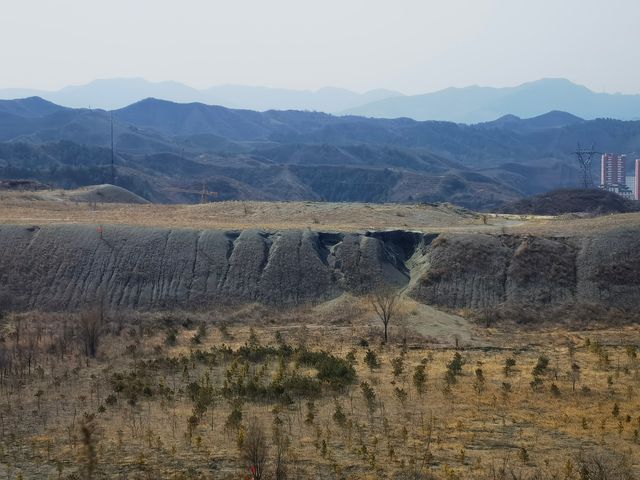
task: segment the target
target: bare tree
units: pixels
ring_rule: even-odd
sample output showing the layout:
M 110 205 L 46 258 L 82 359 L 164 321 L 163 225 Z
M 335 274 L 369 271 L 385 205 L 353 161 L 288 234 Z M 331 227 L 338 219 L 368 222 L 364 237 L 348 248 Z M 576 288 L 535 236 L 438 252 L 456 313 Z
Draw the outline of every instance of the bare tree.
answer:
M 571 367 L 571 371 L 569 373 L 570 378 L 572 382 L 572 391 L 575 391 L 575 387 L 577 382 L 580 380 L 580 376 L 581 370 L 578 364 L 576 363 L 572 363 Z
M 82 443 L 82 449 L 80 453 L 80 457 L 81 465 L 80 472 L 82 480 L 91 480 L 94 476 L 97 465 L 97 456 L 95 432 L 95 425 L 92 418 L 84 418 L 80 424 L 80 431 Z
M 285 480 L 288 478 L 287 457 L 287 452 L 289 447 L 290 441 L 288 437 L 279 424 L 276 424 L 274 428 L 273 439 L 276 449 L 274 460 L 274 469 L 273 476 L 274 480 Z
M 56 351 L 60 357 L 61 361 L 68 352 L 69 345 L 72 341 L 74 336 L 74 330 L 72 326 L 68 325 L 66 320 L 64 320 L 56 335 L 53 337 L 52 342 L 55 347 Z
M 245 462 L 251 476 L 251 480 L 261 480 L 264 476 L 267 459 L 268 448 L 263 427 L 256 418 L 253 418 L 250 423 L 247 429 L 245 439 L 242 446 L 242 457 Z
M 8 293 L 4 291 L 0 291 L 0 320 L 4 318 L 6 314 L 10 312 L 13 302 L 12 298 Z
M 104 315 L 102 307 L 96 307 L 81 314 L 79 327 L 80 339 L 81 340 L 85 355 L 92 358 L 95 358 L 100 339 L 103 332 Z
M 7 372 L 10 367 L 10 355 L 3 343 L 0 343 L 0 387 L 3 387 L 5 379 Z
M 31 371 L 32 367 L 35 363 L 35 359 L 37 351 L 38 341 L 38 332 L 28 328 L 27 332 L 27 343 L 25 351 L 26 355 L 26 359 L 28 367 L 28 374 L 31 375 Z
M 387 343 L 388 339 L 388 327 L 390 322 L 397 315 L 399 304 L 399 291 L 396 290 L 390 287 L 384 287 L 376 290 L 369 295 L 369 300 L 376 314 L 383 324 L 384 328 L 384 342 Z

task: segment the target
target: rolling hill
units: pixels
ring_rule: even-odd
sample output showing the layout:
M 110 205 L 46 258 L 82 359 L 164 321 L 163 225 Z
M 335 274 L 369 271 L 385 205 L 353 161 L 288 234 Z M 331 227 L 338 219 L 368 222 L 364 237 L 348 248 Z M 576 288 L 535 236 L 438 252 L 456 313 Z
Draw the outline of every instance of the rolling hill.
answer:
M 115 111 L 64 108 L 38 98 L 0 102 L 0 178 L 37 180 L 59 187 L 76 187 L 110 182 L 110 135 L 112 119 L 115 140 L 116 184 L 155 202 L 198 202 L 203 185 L 223 199 L 434 202 L 449 201 L 474 209 L 494 209 L 528 195 L 576 185 L 579 176 L 572 153 L 577 142 L 597 144 L 597 149 L 630 153 L 640 151 L 640 122 L 601 119 L 587 120 L 556 110 L 530 119 L 510 115 L 491 122 L 469 125 L 438 121 L 416 121 L 405 118 L 389 120 L 289 110 L 260 112 L 194 103 L 184 104 L 149 98 Z

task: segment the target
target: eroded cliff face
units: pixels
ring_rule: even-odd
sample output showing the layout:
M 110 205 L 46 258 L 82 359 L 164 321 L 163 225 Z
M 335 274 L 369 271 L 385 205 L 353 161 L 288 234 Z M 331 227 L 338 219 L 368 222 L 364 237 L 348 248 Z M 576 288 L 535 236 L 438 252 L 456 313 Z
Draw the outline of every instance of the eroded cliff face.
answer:
M 595 235 L 562 238 L 498 235 L 441 235 L 431 244 L 428 252 L 417 259 L 409 289 L 410 295 L 418 301 L 455 308 L 479 308 L 506 305 L 537 307 L 577 304 L 594 304 L 609 308 L 634 309 L 640 307 L 640 230 L 620 230 Z
M 365 234 L 325 233 L 302 230 L 267 232 L 257 230 L 229 231 L 148 228 L 105 226 L 101 237 L 94 226 L 80 225 L 31 227 L 3 224 L 0 228 L 0 292 L 10 293 L 15 308 L 60 310 L 84 308 L 101 301 L 110 308 L 127 309 L 198 308 L 224 303 L 256 301 L 277 305 L 290 305 L 327 300 L 345 292 L 362 293 L 383 282 L 406 289 L 407 293 L 418 301 L 441 306 L 481 308 L 504 304 L 545 306 L 583 302 L 630 309 L 640 307 L 640 231 L 620 231 L 594 236 L 562 238 L 498 235 L 443 235 L 408 232 L 370 232 Z
M 232 231 L 154 229 L 105 225 L 101 238 L 95 227 L 81 225 L 32 227 L 4 225 L 0 227 L 0 289 L 10 294 L 16 307 L 63 310 L 80 308 L 101 301 L 111 308 L 193 308 L 220 303 L 256 301 L 273 304 L 288 305 L 325 300 L 340 295 L 342 291 L 363 292 L 374 282 L 382 278 L 399 286 L 408 282 L 408 275 L 403 262 L 385 248 L 385 243 L 371 236 L 347 234 L 323 234 L 306 230 L 268 233 L 256 230 Z

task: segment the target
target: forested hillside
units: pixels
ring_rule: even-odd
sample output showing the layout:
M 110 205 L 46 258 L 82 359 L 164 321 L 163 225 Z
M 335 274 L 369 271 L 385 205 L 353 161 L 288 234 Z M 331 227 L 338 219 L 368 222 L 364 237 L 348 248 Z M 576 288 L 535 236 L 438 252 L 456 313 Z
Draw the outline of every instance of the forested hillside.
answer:
M 194 103 L 185 105 L 151 98 L 112 112 L 61 107 L 36 97 L 22 100 L 0 101 L 0 178 L 28 178 L 63 187 L 71 187 L 111 182 L 111 127 L 113 123 L 116 173 L 115 183 L 155 202 L 197 202 L 203 186 L 217 194 L 216 199 L 231 199 L 430 202 L 447 201 L 474 209 L 493 209 L 524 196 L 577 185 L 579 177 L 575 159 L 571 153 L 578 143 L 593 144 L 601 151 L 633 152 L 640 149 L 640 122 L 603 119 L 589 121 L 558 111 L 529 119 L 507 116 L 492 122 L 470 125 L 446 122 L 378 119 L 298 111 L 255 112 Z

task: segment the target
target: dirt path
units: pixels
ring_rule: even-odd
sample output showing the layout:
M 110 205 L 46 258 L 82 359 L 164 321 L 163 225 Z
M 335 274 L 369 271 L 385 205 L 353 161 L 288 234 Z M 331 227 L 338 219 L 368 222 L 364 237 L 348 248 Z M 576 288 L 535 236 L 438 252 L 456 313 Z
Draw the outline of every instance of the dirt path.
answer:
M 439 310 L 427 305 L 421 304 L 411 300 L 407 300 L 407 304 L 409 308 L 409 312 L 406 318 L 406 326 L 419 335 L 440 344 L 448 346 L 454 346 L 457 341 L 460 346 L 478 346 L 485 345 L 486 341 L 477 334 L 477 330 L 471 321 L 462 317 Z

